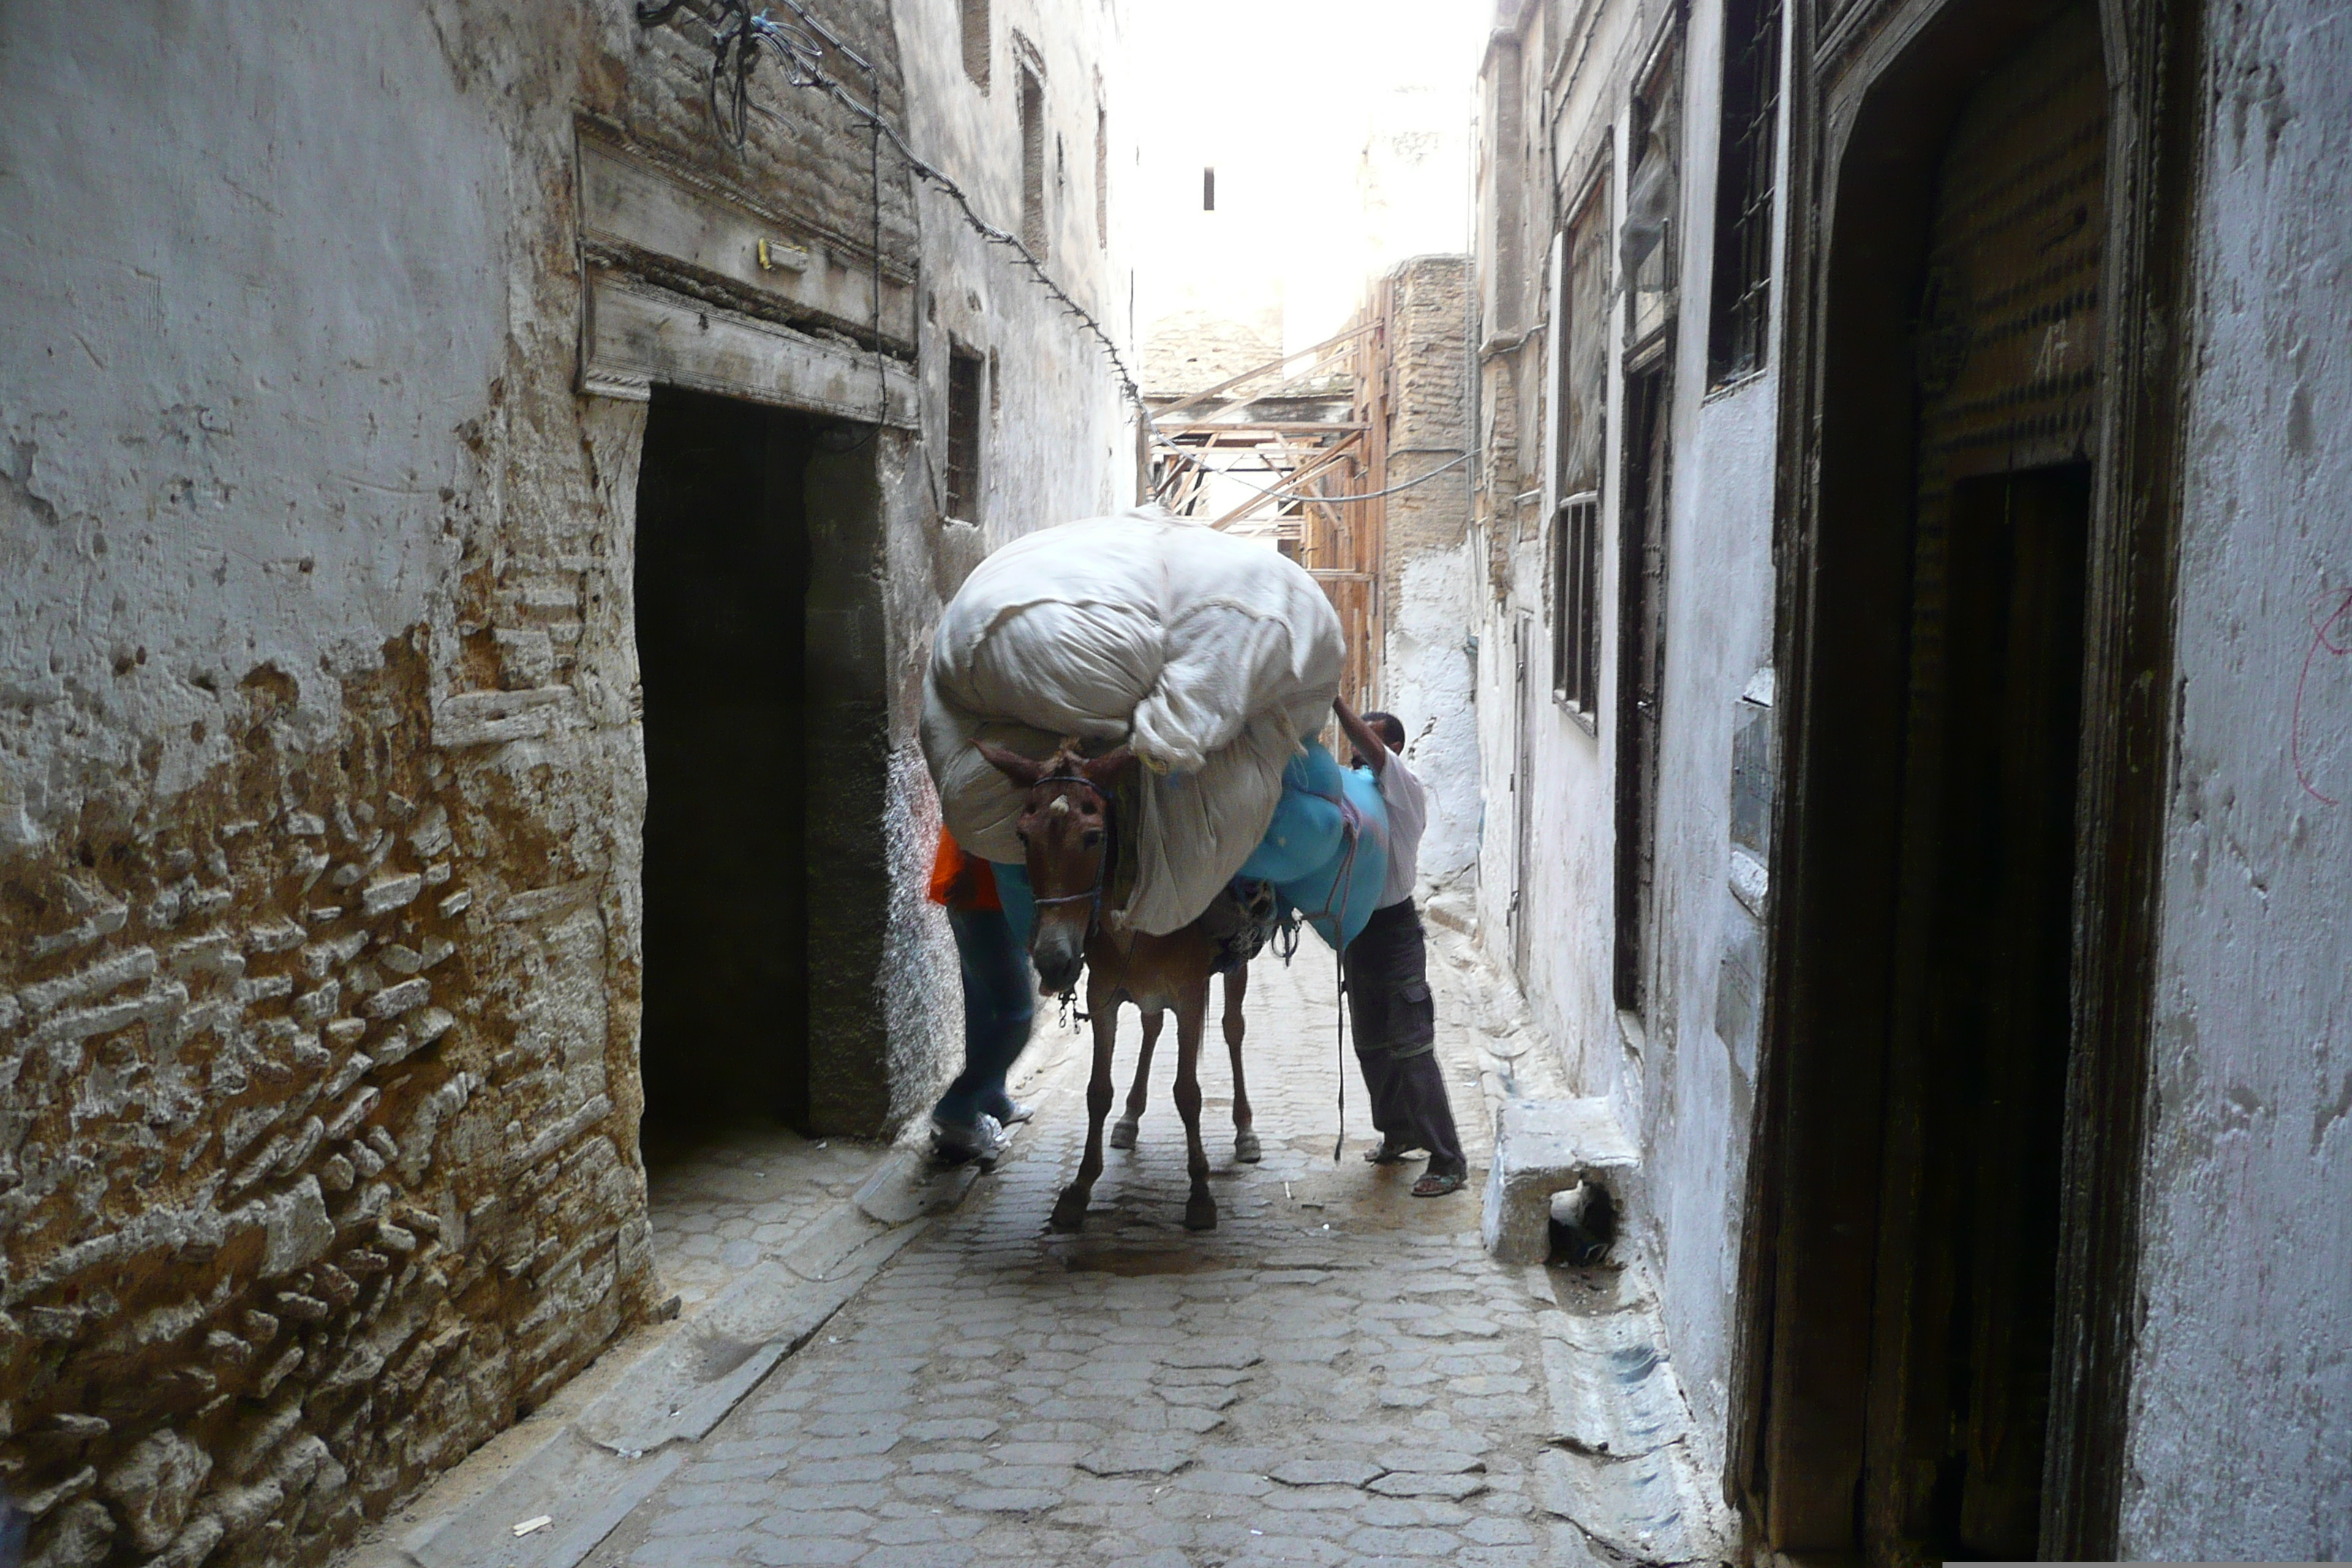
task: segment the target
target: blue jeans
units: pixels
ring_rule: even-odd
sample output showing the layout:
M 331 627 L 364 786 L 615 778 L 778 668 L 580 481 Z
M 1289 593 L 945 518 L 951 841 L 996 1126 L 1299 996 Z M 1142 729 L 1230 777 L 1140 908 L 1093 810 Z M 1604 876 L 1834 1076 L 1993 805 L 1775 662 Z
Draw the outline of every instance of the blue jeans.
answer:
M 1005 1088 L 1006 1076 L 1026 1045 L 1034 1015 L 1034 977 L 1025 952 L 1004 911 L 949 909 L 948 913 L 961 963 L 965 1018 L 965 1065 L 935 1109 L 935 1117 L 951 1125 L 970 1125 L 982 1113 L 1001 1116 L 1013 1106 Z

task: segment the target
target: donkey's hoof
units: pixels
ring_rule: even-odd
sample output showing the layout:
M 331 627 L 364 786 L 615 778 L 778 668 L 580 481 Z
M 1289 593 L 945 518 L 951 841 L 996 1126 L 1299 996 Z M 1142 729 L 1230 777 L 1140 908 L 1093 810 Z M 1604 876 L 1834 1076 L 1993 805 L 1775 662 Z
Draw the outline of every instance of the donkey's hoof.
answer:
M 1193 1194 L 1188 1200 L 1185 1212 L 1184 1225 L 1188 1230 L 1202 1231 L 1215 1229 L 1218 1221 L 1217 1208 L 1213 1196 L 1204 1193 Z
M 1138 1118 L 1122 1116 L 1113 1122 L 1107 1136 L 1108 1147 L 1116 1150 L 1132 1150 L 1136 1145 L 1139 1130 Z
M 1056 1231 L 1074 1232 L 1082 1229 L 1087 1216 L 1088 1199 L 1087 1195 L 1066 1188 L 1057 1201 L 1049 1221 L 1050 1227 Z
M 1234 1142 L 1234 1157 L 1237 1162 L 1246 1163 L 1257 1163 L 1263 1159 L 1261 1142 L 1253 1130 L 1237 1130 Z

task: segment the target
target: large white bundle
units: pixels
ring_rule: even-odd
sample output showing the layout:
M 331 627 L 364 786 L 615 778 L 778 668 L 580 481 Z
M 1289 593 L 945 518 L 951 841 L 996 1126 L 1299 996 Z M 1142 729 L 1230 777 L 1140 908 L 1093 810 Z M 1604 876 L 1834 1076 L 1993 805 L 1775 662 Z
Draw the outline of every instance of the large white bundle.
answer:
M 1280 797 L 1280 773 L 1301 739 L 1323 724 L 1342 672 L 1343 637 L 1328 600 L 1305 571 L 1276 552 L 1153 507 L 1039 531 L 1004 546 L 978 566 L 941 616 L 927 683 L 922 742 L 950 829 L 969 850 L 996 861 L 1019 861 L 1017 792 L 970 743 L 977 736 L 1041 757 L 1064 735 L 1129 743 L 1144 763 L 1141 821 L 1126 826 L 1139 871 L 1131 899 L 1113 917 L 1148 933 L 1175 931 L 1197 917 L 1257 845 Z

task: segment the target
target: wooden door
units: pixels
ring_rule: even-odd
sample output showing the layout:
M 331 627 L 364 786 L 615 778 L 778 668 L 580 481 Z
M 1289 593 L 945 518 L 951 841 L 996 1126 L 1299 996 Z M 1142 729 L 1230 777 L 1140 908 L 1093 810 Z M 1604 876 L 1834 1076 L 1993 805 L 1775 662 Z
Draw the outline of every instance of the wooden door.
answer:
M 1896 945 L 1864 1494 L 1866 1542 L 1874 1557 L 2035 1555 L 2049 1390 L 2074 927 L 2074 814 L 2084 646 L 2084 578 L 2095 437 L 2105 119 L 2095 17 L 2084 7 L 2065 13 L 1985 81 L 1961 113 L 1940 166 L 1917 331 L 1919 414 Z

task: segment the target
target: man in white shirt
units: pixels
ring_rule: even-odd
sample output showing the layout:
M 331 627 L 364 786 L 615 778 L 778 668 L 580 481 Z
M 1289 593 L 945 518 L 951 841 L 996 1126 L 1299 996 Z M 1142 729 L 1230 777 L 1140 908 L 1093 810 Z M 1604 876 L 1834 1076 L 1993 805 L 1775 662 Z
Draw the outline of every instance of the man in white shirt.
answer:
M 1434 1051 L 1433 1000 L 1426 977 L 1424 934 L 1412 898 L 1417 872 L 1417 850 L 1428 816 L 1427 791 L 1401 755 L 1405 738 L 1401 721 L 1382 711 L 1359 717 L 1341 699 L 1333 707 L 1355 751 L 1354 764 L 1374 773 L 1388 819 L 1388 869 L 1376 911 L 1342 955 L 1352 1030 L 1381 1142 L 1364 1157 L 1372 1163 L 1398 1163 L 1417 1149 L 1428 1152 L 1429 1164 L 1412 1190 L 1416 1196 L 1442 1196 L 1462 1189 L 1468 1173 Z

